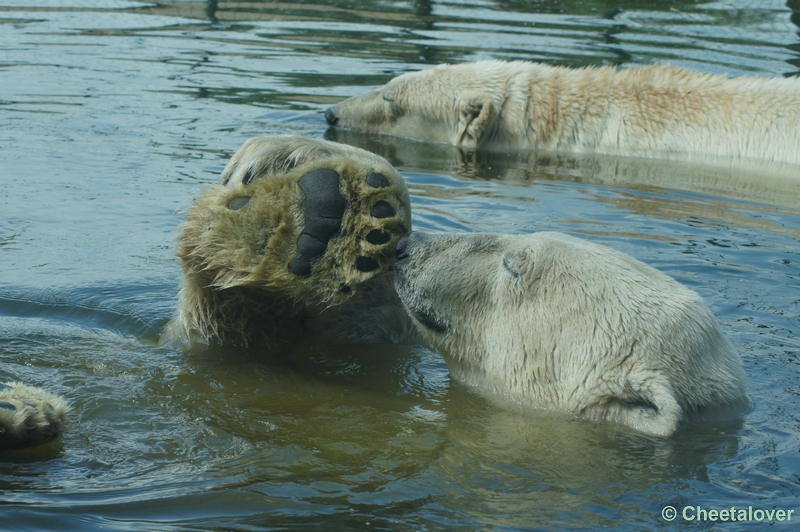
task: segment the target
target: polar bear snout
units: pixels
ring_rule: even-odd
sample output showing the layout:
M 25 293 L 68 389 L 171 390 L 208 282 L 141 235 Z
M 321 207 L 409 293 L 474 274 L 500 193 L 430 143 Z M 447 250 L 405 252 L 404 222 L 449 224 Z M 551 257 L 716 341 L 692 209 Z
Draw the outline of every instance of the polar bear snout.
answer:
M 412 231 L 401 236 L 396 245 L 395 254 L 398 263 L 405 262 L 400 267 L 407 270 L 414 269 L 420 269 L 427 263 L 444 249 L 439 245 L 434 245 L 434 241 L 442 235 L 432 235 L 424 232 Z
M 402 235 L 397 244 L 395 253 L 396 255 L 396 260 L 400 261 L 407 258 L 408 256 L 407 250 L 408 240 L 411 233 L 407 233 Z
M 427 249 L 429 241 L 434 237 L 425 233 L 414 232 L 403 235 L 399 240 L 396 248 L 395 279 L 395 288 L 407 312 L 414 320 L 422 331 L 442 335 L 450 331 L 450 326 L 435 307 L 434 303 L 430 298 L 430 294 L 440 290 L 431 284 L 431 272 L 425 267 L 429 265 Z
M 339 120 L 332 106 L 325 111 L 324 115 L 327 121 L 330 126 L 336 126 Z

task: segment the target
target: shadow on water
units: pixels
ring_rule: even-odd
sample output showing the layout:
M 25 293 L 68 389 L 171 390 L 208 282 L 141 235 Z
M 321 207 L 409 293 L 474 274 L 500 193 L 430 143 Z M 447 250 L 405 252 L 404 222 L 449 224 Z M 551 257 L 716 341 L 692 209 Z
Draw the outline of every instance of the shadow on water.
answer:
M 78 398 L 77 427 L 59 444 L 9 456 L 0 465 L 0 485 L 11 492 L 34 489 L 43 474 L 55 475 L 49 482 L 67 488 L 58 507 L 5 504 L 6 515 L 40 526 L 87 523 L 138 523 L 146 530 L 223 527 L 301 526 L 320 521 L 357 526 L 373 523 L 437 526 L 477 526 L 482 523 L 511 527 L 617 525 L 664 500 L 639 495 L 662 483 L 709 481 L 708 467 L 736 457 L 742 421 L 712 426 L 688 426 L 677 439 L 649 438 L 612 425 L 587 422 L 548 412 L 518 414 L 494 407 L 465 386 L 450 381 L 445 364 L 437 354 L 420 348 L 307 342 L 304 346 L 270 351 L 261 349 L 195 348 L 178 354 L 144 348 L 125 354 L 133 363 L 122 365 L 108 358 L 109 368 L 88 379 Z M 56 458 L 85 473 L 80 490 L 49 465 Z M 75 439 L 87 431 L 92 432 L 91 454 L 80 449 Z M 113 373 L 115 396 L 103 394 Z M 86 358 L 98 362 L 96 353 Z
M 800 41 L 800 0 L 788 0 L 787 5 L 792 11 L 790 18 L 791 22 L 798 27 L 797 35 L 798 41 Z M 788 63 L 795 67 L 796 71 L 785 74 L 788 76 L 800 76 L 800 57 L 787 60 Z M 800 55 L 800 42 L 788 46 L 795 54 Z

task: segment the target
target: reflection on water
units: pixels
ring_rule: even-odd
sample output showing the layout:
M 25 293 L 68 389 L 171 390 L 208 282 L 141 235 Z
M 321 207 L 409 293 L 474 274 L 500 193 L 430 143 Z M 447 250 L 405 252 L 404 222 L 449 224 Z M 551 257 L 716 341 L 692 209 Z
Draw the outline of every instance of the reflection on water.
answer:
M 328 105 L 406 72 L 440 62 L 492 58 L 540 60 L 573 66 L 666 62 L 712 72 L 788 75 L 800 72 L 799 2 L 730 0 L 717 2 L 495 1 L 155 2 L 7 0 L 0 8 L 0 337 L 0 376 L 45 386 L 70 398 L 74 408 L 66 435 L 48 446 L 0 455 L 3 529 L 148 530 L 307 528 L 364 529 L 516 528 L 638 530 L 658 527 L 664 505 L 794 507 L 799 495 L 800 383 L 800 182 L 794 168 L 727 168 L 718 161 L 659 161 L 557 154 L 465 153 L 453 148 L 327 130 L 321 113 Z M 742 421 L 688 428 L 672 440 L 650 439 L 623 429 L 541 412 L 523 415 L 498 409 L 451 379 L 438 354 L 410 346 L 361 346 L 312 343 L 281 351 L 229 349 L 181 350 L 156 345 L 159 333 L 173 311 L 180 272 L 173 256 L 175 229 L 192 198 L 216 178 L 232 152 L 249 136 L 290 132 L 328 138 L 376 151 L 402 170 L 410 186 L 416 228 L 435 231 L 563 231 L 612 245 L 667 272 L 706 297 L 744 359 L 755 409 Z M 753 524 L 729 523 L 725 529 L 750 530 Z
M 465 179 L 487 179 L 511 182 L 547 179 L 597 185 L 605 185 L 643 190 L 671 189 L 724 198 L 791 208 L 797 207 L 800 196 L 800 182 L 797 178 L 800 169 L 795 165 L 760 162 L 738 162 L 734 165 L 727 161 L 708 158 L 660 161 L 658 165 L 647 159 L 585 154 L 552 154 L 525 152 L 465 152 L 457 147 L 437 146 L 435 158 L 449 160 L 446 171 Z M 436 164 L 418 142 L 402 139 L 331 128 L 325 132 L 325 139 L 354 145 L 381 155 L 394 165 L 405 169 L 423 172 Z

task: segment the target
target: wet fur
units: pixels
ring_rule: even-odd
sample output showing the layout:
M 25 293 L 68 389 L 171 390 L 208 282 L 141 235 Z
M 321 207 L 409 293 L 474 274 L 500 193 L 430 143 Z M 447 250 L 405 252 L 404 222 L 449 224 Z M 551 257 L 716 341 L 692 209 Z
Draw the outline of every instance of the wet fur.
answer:
M 69 410 L 69 404 L 63 398 L 37 387 L 29 386 L 16 382 L 0 383 L 0 451 L 38 445 L 52 440 L 62 432 L 64 420 Z
M 379 290 L 382 301 L 392 300 L 391 282 L 367 283 L 373 278 L 388 271 L 394 261 L 394 247 L 400 235 L 410 230 L 410 202 L 402 177 L 382 158 L 354 147 L 294 136 L 251 139 L 231 159 L 220 177 L 221 184 L 209 187 L 188 211 L 179 239 L 178 257 L 184 270 L 177 315 L 169 325 L 163 340 L 186 343 L 271 344 L 292 342 L 316 330 L 321 319 L 330 324 L 335 312 L 325 310 L 360 298 L 362 292 Z M 298 240 L 304 228 L 303 195 L 298 183 L 301 177 L 319 169 L 333 169 L 342 177 L 341 191 L 347 201 L 340 232 L 328 241 L 324 255 L 314 261 L 310 276 L 294 274 L 287 265 L 298 255 Z M 376 219 L 369 211 L 379 202 L 389 203 L 395 215 Z M 365 272 L 357 268 L 358 257 L 366 257 L 380 264 L 377 270 Z M 376 229 L 392 237 L 382 245 L 368 243 L 368 234 Z M 385 188 L 369 186 L 368 176 L 377 172 L 388 180 Z M 231 202 L 244 197 L 251 198 L 245 207 L 230 209 Z M 365 304 L 363 319 L 370 324 L 369 306 Z M 340 336 L 354 336 L 342 330 Z
M 731 78 L 662 65 L 626 68 L 605 67 L 574 69 L 527 62 L 485 61 L 444 66 L 398 76 L 382 87 L 344 101 L 325 112 L 330 124 L 340 127 L 450 144 L 469 149 L 480 147 L 531 149 L 551 151 L 663 157 L 670 156 L 714 156 L 725 160 L 754 159 L 800 165 L 800 79 L 746 76 Z
M 745 391 L 745 377 L 740 357 L 723 334 L 716 319 L 698 295 L 661 272 L 615 250 L 563 234 L 542 232 L 525 235 L 505 235 L 484 233 L 427 235 L 416 232 L 398 245 L 399 260 L 395 267 L 397 291 L 427 340 L 444 356 L 452 375 L 490 397 L 515 407 L 557 410 L 592 419 L 617 422 L 646 433 L 661 436 L 673 435 L 683 421 L 695 418 L 725 418 L 742 413 L 750 406 Z

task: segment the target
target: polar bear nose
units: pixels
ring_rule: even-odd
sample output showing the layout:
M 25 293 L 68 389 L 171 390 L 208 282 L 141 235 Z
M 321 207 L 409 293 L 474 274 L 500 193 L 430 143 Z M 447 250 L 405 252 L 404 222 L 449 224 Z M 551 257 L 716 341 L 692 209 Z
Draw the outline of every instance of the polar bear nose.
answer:
M 397 262 L 408 257 L 407 249 L 409 237 L 411 233 L 409 232 L 401 236 L 397 243 L 395 253 Z
M 329 107 L 325 112 L 325 117 L 330 126 L 335 126 L 339 119 L 338 118 L 335 114 L 332 107 Z
M 421 254 L 427 254 L 426 244 L 428 242 L 431 235 L 425 232 L 415 231 L 406 233 L 400 237 L 395 249 L 395 255 L 397 262 L 409 258 L 412 252 L 417 258 Z

